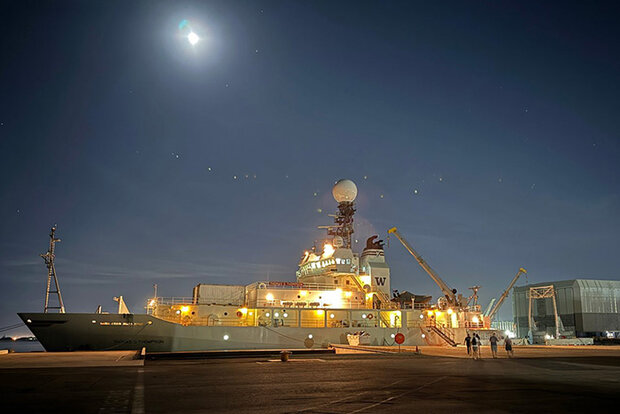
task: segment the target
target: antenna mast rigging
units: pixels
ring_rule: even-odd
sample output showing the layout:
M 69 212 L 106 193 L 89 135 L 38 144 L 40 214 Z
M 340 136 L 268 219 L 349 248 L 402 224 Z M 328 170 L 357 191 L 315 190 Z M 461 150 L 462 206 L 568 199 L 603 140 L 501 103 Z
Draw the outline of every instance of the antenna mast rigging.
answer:
M 44 309 L 44 313 L 48 313 L 48 309 L 58 309 L 60 313 L 65 313 L 65 309 L 60 290 L 54 264 L 55 254 L 55 243 L 59 242 L 62 240 L 55 237 L 56 225 L 51 228 L 50 239 L 50 245 L 47 253 L 40 255 L 44 260 L 48 270 L 47 284 Z M 58 295 L 58 306 L 50 306 L 49 301 L 50 293 Z M 52 279 L 54 280 L 55 287 L 54 291 L 50 290 Z

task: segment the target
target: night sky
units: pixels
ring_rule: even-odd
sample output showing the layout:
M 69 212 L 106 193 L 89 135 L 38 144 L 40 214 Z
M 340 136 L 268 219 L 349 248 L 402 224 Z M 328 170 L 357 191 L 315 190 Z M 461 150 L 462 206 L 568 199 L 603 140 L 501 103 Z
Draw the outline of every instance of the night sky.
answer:
M 440 2 L 148 1 L 19 1 L 4 1 L 0 7 L 0 147 L 2 158 L 0 181 L 0 327 L 18 322 L 16 311 L 43 311 L 46 269 L 39 255 L 47 250 L 49 227 L 58 223 L 57 271 L 68 312 L 93 312 L 100 303 L 108 312 L 117 309 L 112 297 L 123 294 L 130 309 L 140 313 L 156 282 L 161 296 L 189 296 L 197 282 L 248 284 L 257 280 L 293 280 L 300 255 L 325 234 L 315 226 L 329 224 L 336 205 L 330 193 L 335 180 L 348 177 L 358 184 L 356 227 L 359 251 L 369 236 L 396 225 L 446 282 L 463 293 L 478 283 L 482 305 L 500 294 L 521 265 L 529 270 L 529 283 L 577 278 L 620 279 L 620 201 L 620 7 L 617 2 Z M 392 288 L 437 296 L 440 291 L 394 237 L 385 252 L 392 269 Z M 202 39 L 193 48 L 178 30 L 183 18 Z M 502 320 L 512 317 L 509 300 L 500 313 Z

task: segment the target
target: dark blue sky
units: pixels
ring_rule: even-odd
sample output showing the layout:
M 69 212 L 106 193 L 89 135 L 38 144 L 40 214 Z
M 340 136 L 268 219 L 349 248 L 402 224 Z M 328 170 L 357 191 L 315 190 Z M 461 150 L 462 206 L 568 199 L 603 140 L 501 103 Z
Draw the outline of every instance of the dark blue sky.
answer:
M 258 279 L 293 280 L 299 255 L 323 234 L 315 226 L 329 223 L 335 204 L 329 191 L 337 178 L 350 178 L 358 184 L 357 239 L 398 227 L 446 281 L 461 291 L 480 283 L 482 304 L 501 293 L 520 265 L 529 269 L 528 281 L 537 282 L 581 277 L 619 279 L 620 187 L 619 183 L 620 9 L 615 2 L 394 2 L 106 1 L 56 2 L 4 1 L 0 9 L 2 63 L 0 83 L 1 216 L 0 251 L 0 327 L 17 322 L 16 311 L 42 311 L 46 270 L 38 255 L 47 249 L 49 227 L 57 222 L 62 243 L 57 248 L 57 270 L 68 311 L 94 311 L 98 304 L 114 311 L 113 296 L 123 294 L 132 311 L 140 311 L 155 282 L 164 296 L 189 296 L 196 283 L 249 283 Z M 439 290 L 398 243 L 391 243 L 387 252 L 394 288 L 437 296 Z M 187 18 L 203 39 L 194 49 L 179 36 L 178 23 Z M 500 315 L 509 318 L 512 306 L 507 302 Z

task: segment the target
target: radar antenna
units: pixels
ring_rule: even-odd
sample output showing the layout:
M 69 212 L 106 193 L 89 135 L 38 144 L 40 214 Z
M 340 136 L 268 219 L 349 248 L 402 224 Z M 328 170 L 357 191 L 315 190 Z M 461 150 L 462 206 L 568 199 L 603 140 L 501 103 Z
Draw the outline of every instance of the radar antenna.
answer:
M 40 255 L 44 260 L 48 270 L 47 284 L 44 309 L 44 313 L 48 313 L 48 309 L 58 309 L 60 313 L 65 313 L 65 309 L 60 290 L 54 264 L 55 256 L 55 243 L 59 242 L 62 240 L 55 237 L 56 225 L 51 228 L 50 239 L 50 243 L 48 252 Z M 58 306 L 50 306 L 49 299 L 50 293 L 58 295 Z M 50 290 L 52 278 L 54 280 L 55 290 Z

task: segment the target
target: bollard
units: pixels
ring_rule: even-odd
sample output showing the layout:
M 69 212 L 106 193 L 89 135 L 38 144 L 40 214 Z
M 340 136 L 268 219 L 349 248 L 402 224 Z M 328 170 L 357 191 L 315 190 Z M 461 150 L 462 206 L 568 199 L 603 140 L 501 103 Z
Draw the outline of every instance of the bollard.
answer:
M 289 359 L 290 355 L 292 352 L 284 350 L 280 353 L 282 363 L 283 362 L 287 362 Z

